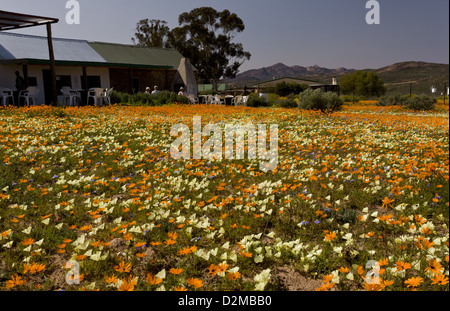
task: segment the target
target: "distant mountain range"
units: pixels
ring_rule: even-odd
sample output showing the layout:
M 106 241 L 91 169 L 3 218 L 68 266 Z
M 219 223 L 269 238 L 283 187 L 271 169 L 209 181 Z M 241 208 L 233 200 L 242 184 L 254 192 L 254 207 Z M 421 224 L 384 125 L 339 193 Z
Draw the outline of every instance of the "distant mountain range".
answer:
M 430 93 L 431 86 L 436 86 L 439 92 L 443 92 L 444 88 L 444 83 L 449 86 L 449 65 L 414 61 L 402 62 L 377 69 L 364 69 L 364 71 L 374 71 L 383 81 L 387 89 L 387 93 L 409 93 L 411 84 L 412 93 Z M 302 78 L 315 81 L 322 83 L 330 84 L 333 77 L 338 78 L 355 71 L 355 69 L 340 68 L 332 69 L 321 67 L 317 65 L 308 67 L 296 66 L 288 66 L 282 63 L 278 63 L 269 67 L 249 70 L 238 74 L 235 79 L 230 79 L 223 81 L 229 85 L 239 87 L 244 85 L 251 86 L 257 83 L 285 77 Z

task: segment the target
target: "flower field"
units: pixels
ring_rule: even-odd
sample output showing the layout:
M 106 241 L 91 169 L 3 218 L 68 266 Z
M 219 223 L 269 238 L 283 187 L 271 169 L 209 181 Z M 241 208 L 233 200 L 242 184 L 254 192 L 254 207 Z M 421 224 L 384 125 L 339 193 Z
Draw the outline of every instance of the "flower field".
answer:
M 438 105 L 436 112 L 414 113 L 400 109 L 365 104 L 345 107 L 342 111 L 329 115 L 290 109 L 202 106 L 192 106 L 76 108 L 65 109 L 45 107 L 0 109 L 0 290 L 123 290 L 190 290 L 337 290 L 432 291 L 449 290 L 449 106 Z M 193 116 L 202 116 L 202 124 L 277 124 L 279 129 L 278 168 L 269 172 L 260 172 L 258 160 L 175 160 L 170 155 L 170 145 L 176 139 L 169 134 L 173 125 L 182 123 L 192 127 Z

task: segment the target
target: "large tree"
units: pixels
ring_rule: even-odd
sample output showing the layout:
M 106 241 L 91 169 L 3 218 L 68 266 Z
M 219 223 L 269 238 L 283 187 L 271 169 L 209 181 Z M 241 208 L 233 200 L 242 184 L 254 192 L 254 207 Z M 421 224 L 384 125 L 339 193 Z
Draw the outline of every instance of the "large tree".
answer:
M 386 90 L 383 82 L 374 72 L 368 71 L 356 71 L 341 78 L 340 87 L 341 91 L 345 94 L 350 94 L 359 96 L 364 97 L 378 97 L 385 94 Z
M 170 31 L 166 21 L 151 19 L 153 20 L 144 19 L 137 22 L 135 36 L 132 40 L 134 44 L 141 46 L 156 47 L 164 48 L 169 47 L 168 40 L 168 35 Z
M 197 68 L 200 81 L 204 83 L 211 83 L 216 91 L 220 80 L 235 77 L 244 61 L 250 59 L 251 54 L 244 50 L 242 43 L 232 42 L 236 35 L 245 29 L 243 21 L 235 14 L 227 10 L 220 12 L 210 7 L 202 7 L 194 9 L 190 12 L 182 13 L 179 17 L 179 27 L 174 28 L 168 35 L 170 45 L 178 50 L 181 54 L 190 59 L 192 64 Z

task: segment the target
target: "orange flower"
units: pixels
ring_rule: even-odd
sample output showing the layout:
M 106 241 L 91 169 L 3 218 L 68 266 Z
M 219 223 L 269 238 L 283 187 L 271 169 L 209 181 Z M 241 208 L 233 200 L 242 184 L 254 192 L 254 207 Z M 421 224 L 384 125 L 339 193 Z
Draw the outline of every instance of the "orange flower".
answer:
M 230 280 L 235 280 L 240 278 L 241 276 L 240 272 L 236 271 L 238 272 L 232 273 L 234 272 L 229 272 L 227 275 L 227 279 Z
M 171 239 L 167 239 L 164 243 L 169 246 L 175 244 L 176 242 L 176 241 Z
M 115 284 L 117 281 L 118 280 L 116 276 L 113 274 L 111 277 L 105 276 L 105 280 L 108 284 L 109 283 Z
M 433 275 L 438 275 L 442 273 L 443 271 L 443 267 L 438 261 L 434 259 L 430 259 L 428 263 L 429 266 L 425 269 L 425 272 L 428 272 L 432 274 Z
M 131 268 L 132 267 L 130 263 L 125 263 L 123 260 L 118 266 L 116 265 L 115 264 L 114 269 L 118 272 L 122 273 L 123 272 L 130 272 Z
M 411 287 L 415 288 L 419 286 L 423 281 L 423 278 L 419 277 L 412 277 L 408 279 L 403 283 L 407 284 L 407 287 Z
M 168 237 L 173 240 L 176 240 L 178 236 L 179 235 L 175 232 L 168 232 Z
M 151 285 L 156 285 L 162 282 L 162 279 L 152 275 L 153 274 L 148 273 L 147 277 L 146 278 L 147 282 Z
M 219 271 L 219 267 L 213 264 L 211 264 L 209 268 L 209 272 L 207 273 L 214 275 L 216 275 Z
M 188 284 L 192 286 L 196 289 L 197 289 L 203 286 L 203 281 L 199 280 L 201 279 L 193 278 L 188 278 L 187 280 Z
M 221 263 L 223 264 L 220 264 L 218 268 L 219 268 L 219 273 L 223 273 L 226 272 L 227 268 L 228 270 L 229 265 L 225 263 Z
M 348 273 L 349 272 L 349 268 L 347 267 L 340 267 L 338 270 L 342 273 Z
M 80 230 L 83 231 L 91 231 L 89 230 L 93 227 L 90 225 L 87 225 L 80 227 Z
M 26 246 L 34 244 L 35 241 L 33 240 L 35 239 L 29 238 L 24 240 L 23 239 L 22 243 L 25 247 Z
M 181 268 L 172 268 L 168 271 L 172 274 L 177 275 L 183 272 L 185 270 Z
M 134 291 L 134 287 L 137 283 L 137 278 L 134 278 L 131 276 L 130 275 L 128 280 L 124 279 L 122 284 L 120 285 L 119 290 L 120 291 Z
M 336 236 L 336 232 L 333 232 L 329 233 L 326 231 L 325 241 L 334 241 L 334 239 L 335 239 L 337 235 Z
M 440 286 L 442 286 L 449 283 L 449 278 L 443 274 L 438 274 L 433 278 L 430 279 L 433 281 L 432 284 L 436 284 Z
M 24 282 L 18 274 L 14 274 L 16 275 L 13 275 L 11 280 L 6 281 L 6 288 L 8 289 L 12 288 L 16 286 L 23 285 L 24 283 Z
M 45 270 L 45 265 L 43 264 L 37 264 L 34 262 L 31 264 L 24 264 L 24 272 L 25 274 L 28 273 L 32 274 Z
M 411 264 L 410 264 L 406 262 L 401 261 L 397 261 L 396 265 L 397 269 L 396 271 L 400 271 L 404 270 L 411 269 Z
M 0 234 L 0 235 L 4 237 L 8 236 L 11 232 L 11 229 L 9 229 L 5 231 Z
M 178 287 L 174 287 L 174 291 L 187 291 L 189 290 L 184 287 L 185 286 L 180 286 Z
M 382 207 L 382 208 L 384 207 L 388 208 L 386 207 L 392 207 L 392 204 L 390 203 L 394 202 L 394 199 L 392 199 L 392 200 L 387 197 L 386 197 L 381 201 L 383 202 Z

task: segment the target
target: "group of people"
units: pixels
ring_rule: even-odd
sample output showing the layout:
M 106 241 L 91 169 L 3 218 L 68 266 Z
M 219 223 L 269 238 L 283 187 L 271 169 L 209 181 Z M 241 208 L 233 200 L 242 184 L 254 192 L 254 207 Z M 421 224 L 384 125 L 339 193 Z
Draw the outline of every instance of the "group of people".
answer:
M 145 93 L 154 95 L 160 92 L 158 88 L 159 87 L 155 85 L 153 91 L 151 91 L 150 87 L 146 87 Z M 181 87 L 178 93 L 178 95 L 185 95 L 184 87 Z

